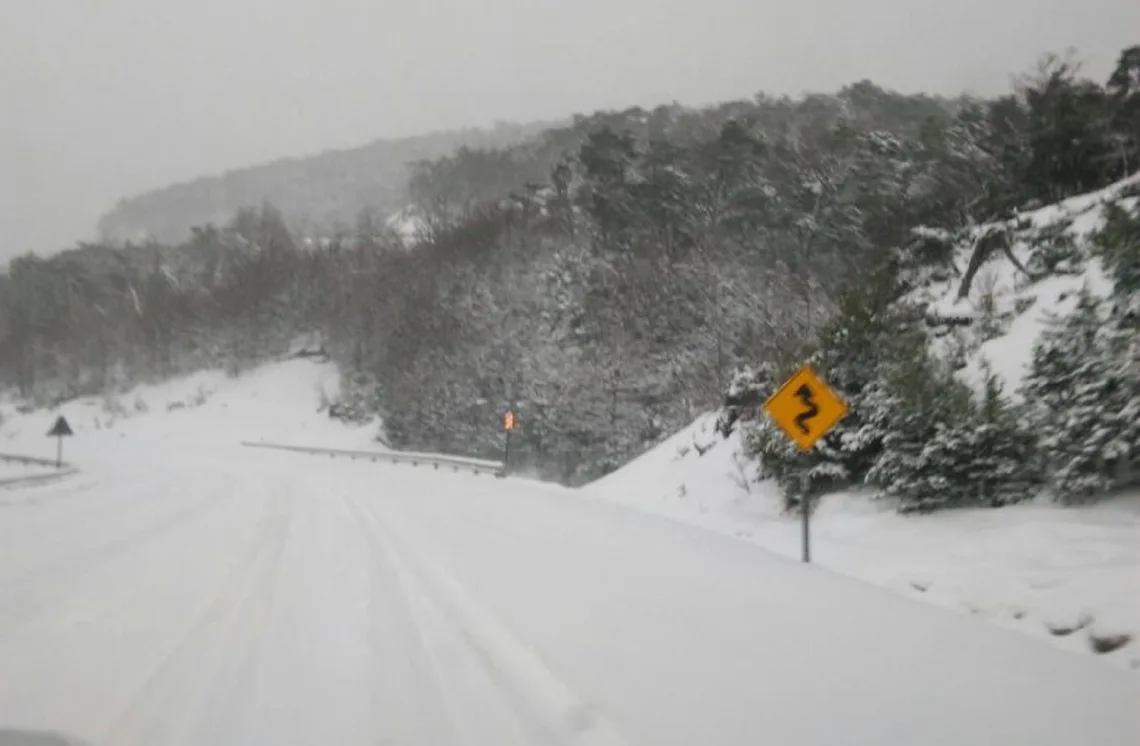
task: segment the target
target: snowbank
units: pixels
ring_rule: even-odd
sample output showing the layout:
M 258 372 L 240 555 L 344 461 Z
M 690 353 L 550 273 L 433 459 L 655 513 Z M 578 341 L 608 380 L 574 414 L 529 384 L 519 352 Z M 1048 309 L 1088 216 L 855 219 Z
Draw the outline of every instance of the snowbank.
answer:
M 654 512 L 688 521 L 696 517 L 702 525 L 734 532 L 755 521 L 774 519 L 779 515 L 780 503 L 775 485 L 756 481 L 756 465 L 744 457 L 738 433 L 726 440 L 715 431 L 716 414 L 706 414 L 697 419 L 694 423 L 620 469 L 586 486 L 588 491 L 641 507 L 651 507 Z
M 847 492 L 824 497 L 812 521 L 813 561 L 828 569 L 1027 634 L 1067 650 L 1089 654 L 1118 667 L 1140 669 L 1140 501 L 1140 493 L 1088 507 L 1062 507 L 1041 502 L 992 510 L 959 510 L 919 517 L 902 516 L 865 494 Z M 780 514 L 780 499 L 773 484 L 744 482 L 742 475 L 754 467 L 744 461 L 738 433 L 725 440 L 714 431 L 715 416 L 708 414 L 622 469 L 582 489 L 582 495 L 622 504 L 745 539 L 788 557 L 800 558 L 800 524 L 798 518 Z M 1109 652 L 1096 652 L 1095 647 L 1121 645 Z

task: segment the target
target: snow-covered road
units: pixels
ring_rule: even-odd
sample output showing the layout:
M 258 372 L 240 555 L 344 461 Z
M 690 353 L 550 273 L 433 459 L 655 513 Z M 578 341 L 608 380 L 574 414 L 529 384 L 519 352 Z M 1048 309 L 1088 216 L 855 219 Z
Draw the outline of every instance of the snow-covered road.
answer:
M 258 451 L 227 445 L 172 448 L 156 442 L 118 453 L 108 450 L 66 482 L 0 494 L 0 730 L 54 731 L 90 744 L 424 745 L 592 744 L 670 746 L 757 744 L 1133 744 L 1140 733 L 1140 685 L 1135 675 L 767 552 L 746 543 L 527 482 Z

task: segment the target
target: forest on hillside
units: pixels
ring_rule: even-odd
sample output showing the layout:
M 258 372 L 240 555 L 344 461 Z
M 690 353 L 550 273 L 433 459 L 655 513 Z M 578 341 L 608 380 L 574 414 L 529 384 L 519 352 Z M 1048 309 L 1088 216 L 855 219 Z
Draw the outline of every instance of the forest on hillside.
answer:
M 120 246 L 89 244 L 49 258 L 17 258 L 0 282 L 0 376 L 29 400 L 45 405 L 213 365 L 236 371 L 281 354 L 296 334 L 319 329 L 348 382 L 337 413 L 350 418 L 380 413 L 394 446 L 494 457 L 501 451 L 500 414 L 509 407 L 519 414 L 512 455 L 514 468 L 575 485 L 604 474 L 742 388 L 760 389 L 795 363 L 810 360 L 854 402 L 853 416 L 815 454 L 795 455 L 756 428 L 749 441 L 795 506 L 805 485 L 812 495 L 843 484 L 870 483 L 919 511 L 969 502 L 998 505 L 1025 498 L 1047 473 L 1080 496 L 1100 494 L 1131 478 L 1120 466 L 1140 459 L 1140 369 L 1136 356 L 1135 300 L 1140 289 L 1140 218 L 1124 211 L 1097 236 L 1097 253 L 1115 277 L 1117 297 L 1106 309 L 1090 298 L 1081 330 L 1062 325 L 1044 344 L 1030 380 L 1055 407 L 1016 417 L 999 390 L 975 403 L 927 348 L 925 323 L 902 299 L 920 271 L 946 263 L 949 246 L 922 239 L 918 226 L 955 232 L 1101 187 L 1140 170 L 1140 45 L 1125 49 L 1108 81 L 1088 80 L 1070 59 L 1049 55 L 1006 95 L 991 100 L 901 94 L 862 80 L 833 93 L 781 99 L 764 95 L 701 109 L 669 106 L 587 114 L 507 148 L 467 148 L 415 164 L 406 200 L 424 230 L 415 243 L 370 225 L 327 245 L 309 246 L 290 230 L 287 216 L 273 205 L 243 210 L 226 224 L 198 226 L 185 242 Z M 1067 440 L 1063 418 L 1076 412 L 1063 383 L 1105 379 L 1117 419 L 1089 421 L 1102 452 L 1081 462 L 1066 456 L 1088 445 Z

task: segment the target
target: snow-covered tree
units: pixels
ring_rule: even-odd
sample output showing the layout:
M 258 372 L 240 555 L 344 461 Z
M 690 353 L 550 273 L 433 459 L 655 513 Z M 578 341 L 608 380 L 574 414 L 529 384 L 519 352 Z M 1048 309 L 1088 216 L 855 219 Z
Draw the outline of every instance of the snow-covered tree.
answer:
M 1006 395 L 1003 381 L 989 366 L 988 361 L 984 361 L 982 367 L 984 378 L 981 400 L 973 408 L 973 415 L 964 421 L 973 452 L 966 469 L 969 492 L 962 497 L 969 503 L 971 495 L 978 504 L 996 507 L 1014 503 L 1031 498 L 1039 487 L 1039 473 L 1033 468 L 1034 438 L 1024 425 L 1023 408 L 1013 405 Z
M 901 510 L 924 512 L 962 504 L 962 494 L 969 481 L 967 466 L 974 451 L 967 435 L 967 424 L 972 417 L 969 389 L 954 379 L 948 366 L 936 357 L 923 345 L 912 351 L 911 356 L 885 362 L 881 369 L 882 380 L 876 385 L 874 400 L 880 410 L 888 414 L 882 418 L 881 447 L 865 476 L 867 483 L 880 489 L 886 496 L 898 500 Z
M 735 371 L 725 391 L 722 410 L 717 420 L 716 429 L 725 437 L 730 436 L 739 420 L 751 421 L 760 414 L 760 407 L 776 389 L 778 385 L 775 368 L 772 364 L 767 363 L 756 367 L 745 366 Z
M 1138 449 L 1133 383 L 1129 382 L 1123 358 L 1118 352 L 1120 339 L 1105 322 L 1102 301 L 1086 289 L 1082 289 L 1075 310 L 1067 316 L 1052 320 L 1035 347 L 1030 371 L 1023 385 L 1023 397 L 1027 401 L 1029 425 L 1038 438 L 1038 454 L 1050 488 L 1058 499 L 1066 502 L 1087 500 L 1120 486 L 1119 470 Z

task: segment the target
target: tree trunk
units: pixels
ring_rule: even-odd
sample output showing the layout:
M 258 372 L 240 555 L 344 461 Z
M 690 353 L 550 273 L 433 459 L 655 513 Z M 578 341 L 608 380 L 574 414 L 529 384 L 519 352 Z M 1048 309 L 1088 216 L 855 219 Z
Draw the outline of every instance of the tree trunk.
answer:
M 990 230 L 976 238 L 966 271 L 960 283 L 957 295 L 959 301 L 967 298 L 974 278 L 994 249 L 1003 244 L 1008 247 L 1008 240 L 1003 232 L 996 230 Z

